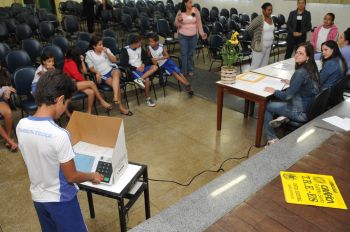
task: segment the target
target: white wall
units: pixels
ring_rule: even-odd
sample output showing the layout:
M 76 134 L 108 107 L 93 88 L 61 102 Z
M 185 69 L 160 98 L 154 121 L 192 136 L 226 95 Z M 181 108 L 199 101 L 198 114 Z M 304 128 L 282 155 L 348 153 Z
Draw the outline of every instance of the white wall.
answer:
M 231 9 L 229 8 L 234 7 L 241 13 L 246 13 L 250 15 L 253 11 L 261 14 L 261 5 L 265 2 L 269 2 L 273 5 L 274 9 L 274 14 L 283 14 L 287 19 L 290 11 L 296 9 L 296 1 L 276 0 L 211 0 L 193 0 L 193 3 L 199 3 L 202 7 L 206 7 L 210 9 L 214 5 L 218 7 L 219 9 L 224 8 Z M 312 20 L 312 25 L 315 26 L 322 24 L 323 17 L 326 13 L 331 12 L 335 14 L 335 23 L 342 32 L 350 26 L 350 4 L 329 4 L 311 3 L 307 3 L 306 9 L 311 12 Z M 175 0 L 176 3 L 182 1 Z

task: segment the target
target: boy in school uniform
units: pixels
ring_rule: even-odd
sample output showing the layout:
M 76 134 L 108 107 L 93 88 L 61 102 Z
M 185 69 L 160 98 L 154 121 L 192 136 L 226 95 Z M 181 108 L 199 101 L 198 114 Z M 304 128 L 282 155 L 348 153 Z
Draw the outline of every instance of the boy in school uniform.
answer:
M 74 159 L 74 153 L 70 139 L 69 133 L 64 129 L 58 126 L 53 120 L 60 117 L 68 105 L 75 90 L 74 82 L 60 71 L 48 71 L 41 76 L 37 84 L 35 95 L 35 100 L 38 108 L 35 114 L 26 118 L 21 119 L 17 126 L 16 130 L 20 149 L 28 171 L 30 182 L 30 189 L 35 208 L 40 222 L 42 231 L 46 232 L 61 231 L 82 232 L 87 231 L 80 209 L 79 203 L 77 199 L 77 194 L 78 188 L 72 183 L 77 183 L 88 181 L 98 184 L 103 176 L 98 173 L 83 173 L 76 170 Z
M 150 98 L 149 89 L 150 91 L 150 82 L 149 77 L 159 68 L 155 65 L 153 65 L 146 51 L 141 48 L 141 37 L 132 33 L 129 38 L 129 45 L 125 47 L 121 50 L 120 59 L 120 65 L 124 67 L 130 67 L 134 81 L 137 84 L 142 88 L 145 88 L 146 101 L 145 102 L 147 106 L 153 107 L 157 104 Z M 145 81 L 146 87 L 144 84 Z
M 153 63 L 158 65 L 161 69 L 162 67 L 168 75 L 172 75 L 181 83 L 185 86 L 185 90 L 187 91 L 190 96 L 194 94 L 190 84 L 173 61 L 171 60 L 166 48 L 161 44 L 159 42 L 159 37 L 157 34 L 153 34 L 149 36 L 149 42 L 148 51 L 152 58 Z

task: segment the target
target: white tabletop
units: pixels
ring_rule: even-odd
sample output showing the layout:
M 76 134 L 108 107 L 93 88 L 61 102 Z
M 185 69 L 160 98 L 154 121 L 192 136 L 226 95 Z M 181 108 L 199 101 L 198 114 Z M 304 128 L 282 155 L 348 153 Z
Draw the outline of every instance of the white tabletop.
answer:
M 233 88 L 247 92 L 260 96 L 265 97 L 272 95 L 271 93 L 264 91 L 265 86 L 266 87 L 271 87 L 277 90 L 281 90 L 287 87 L 288 86 L 283 83 L 282 83 L 280 79 L 265 75 L 260 75 L 263 77 L 259 79 L 259 80 L 255 82 L 243 80 L 244 79 L 248 79 L 252 75 L 256 75 L 253 73 L 249 72 L 237 76 L 236 81 L 234 84 L 222 84 L 221 80 L 216 83 L 224 85 Z M 247 78 L 242 78 L 240 77 L 244 76 Z
M 84 182 L 80 184 L 82 185 L 99 189 L 107 191 L 118 194 L 122 192 L 122 191 L 130 181 L 134 178 L 137 173 L 141 168 L 141 166 L 139 165 L 132 164 L 128 164 L 128 166 L 126 170 L 122 176 L 112 185 L 98 184 L 97 185 L 93 184 L 90 182 Z
M 290 80 L 295 71 L 295 61 L 294 57 L 289 59 L 285 60 L 274 63 L 257 69 L 251 71 L 253 72 L 271 76 L 277 78 Z M 320 70 L 322 65 L 320 60 L 316 60 L 316 65 L 317 63 L 318 70 Z

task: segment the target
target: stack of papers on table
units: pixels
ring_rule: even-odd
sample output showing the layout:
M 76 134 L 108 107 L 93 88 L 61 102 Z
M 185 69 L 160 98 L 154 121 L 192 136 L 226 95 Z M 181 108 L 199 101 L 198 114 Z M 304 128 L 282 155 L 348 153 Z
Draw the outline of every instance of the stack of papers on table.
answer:
M 323 119 L 325 121 L 346 131 L 350 131 L 350 118 L 341 118 L 337 116 L 333 116 L 331 117 L 330 117 Z

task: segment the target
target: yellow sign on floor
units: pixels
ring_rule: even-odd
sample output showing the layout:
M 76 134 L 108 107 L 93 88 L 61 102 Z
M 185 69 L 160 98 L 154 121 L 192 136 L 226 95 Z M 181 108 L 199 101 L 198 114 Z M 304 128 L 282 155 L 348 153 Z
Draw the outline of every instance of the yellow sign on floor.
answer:
M 281 171 L 280 174 L 281 178 L 286 202 L 296 204 L 311 205 L 315 206 L 335 208 L 342 209 L 348 209 L 335 182 L 334 178 L 332 176 L 315 174 L 305 173 L 289 172 Z

